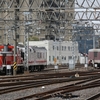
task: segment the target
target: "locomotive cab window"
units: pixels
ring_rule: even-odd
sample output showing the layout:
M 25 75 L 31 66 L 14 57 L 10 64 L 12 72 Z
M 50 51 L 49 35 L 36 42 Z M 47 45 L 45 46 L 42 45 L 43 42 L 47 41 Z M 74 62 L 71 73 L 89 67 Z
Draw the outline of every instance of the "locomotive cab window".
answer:
M 97 52 L 94 52 L 94 57 L 97 57 Z

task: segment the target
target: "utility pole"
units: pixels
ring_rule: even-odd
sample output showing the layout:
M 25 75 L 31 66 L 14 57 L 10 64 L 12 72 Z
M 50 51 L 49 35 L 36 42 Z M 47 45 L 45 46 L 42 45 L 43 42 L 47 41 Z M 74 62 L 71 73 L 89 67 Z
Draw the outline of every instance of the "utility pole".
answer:
M 74 28 L 76 24 L 74 25 L 73 23 L 72 28 L 73 26 L 72 37 L 72 58 L 70 62 L 72 66 L 71 67 L 70 69 L 74 69 L 75 67 L 75 49 L 74 51 L 75 43 L 74 39 L 75 37 Z
M 14 45 L 14 64 L 16 62 L 17 64 L 17 55 L 16 57 L 17 53 L 17 22 L 18 18 L 17 13 L 17 8 L 16 10 L 17 5 L 15 3 L 15 25 L 14 26 L 15 32 Z M 13 75 L 16 75 L 16 71 L 13 67 Z
M 29 43 L 29 39 L 28 41 L 29 35 L 29 26 L 27 21 L 28 19 L 28 14 L 26 14 L 25 17 L 26 21 L 25 19 L 25 33 L 24 40 L 25 52 L 24 57 L 25 55 L 24 60 L 25 67 L 24 72 L 25 73 L 29 73 L 28 62 L 28 58 L 29 54 L 28 56 L 29 52 L 28 54 Z
M 60 8 L 61 10 L 60 4 L 60 0 L 59 1 L 59 12 L 58 10 L 59 15 L 58 20 L 59 26 L 58 27 L 59 39 L 59 54 L 60 52 L 59 57 L 59 64 L 63 63 L 62 62 L 61 59 L 62 61 L 61 56 L 62 58 L 61 53 L 61 41 L 60 28 L 60 23 L 61 25 L 60 20 Z
M 25 71 L 28 71 L 28 51 L 29 45 L 28 36 L 29 38 L 28 30 L 28 26 L 26 24 L 25 29 Z
M 95 31 L 93 31 L 93 48 L 94 50 L 96 46 L 95 45 Z
M 74 48 L 75 46 L 74 41 L 75 43 L 74 38 L 75 35 L 74 34 L 74 29 L 73 28 L 72 40 L 72 57 L 73 69 L 75 66 L 75 53 Z

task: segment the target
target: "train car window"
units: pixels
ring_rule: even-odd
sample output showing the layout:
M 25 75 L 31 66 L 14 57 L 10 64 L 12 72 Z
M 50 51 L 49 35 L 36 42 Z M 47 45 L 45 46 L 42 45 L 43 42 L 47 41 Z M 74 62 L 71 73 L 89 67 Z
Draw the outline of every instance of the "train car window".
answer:
M 43 58 L 45 58 L 45 54 L 43 52 Z
M 42 58 L 42 53 L 38 52 L 37 53 L 37 58 Z
M 42 53 L 40 53 L 40 58 L 42 58 Z
M 39 53 L 37 51 L 37 58 L 39 58 Z
M 94 57 L 97 57 L 97 52 L 94 52 Z
M 36 53 L 35 49 L 34 52 L 35 53 Z

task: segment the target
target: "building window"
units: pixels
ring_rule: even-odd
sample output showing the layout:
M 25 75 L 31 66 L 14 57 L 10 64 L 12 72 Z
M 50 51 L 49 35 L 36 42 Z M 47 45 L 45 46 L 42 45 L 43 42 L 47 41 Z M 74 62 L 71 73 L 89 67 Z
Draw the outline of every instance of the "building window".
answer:
M 53 62 L 54 60 L 54 55 L 53 57 Z
M 74 49 L 74 47 L 71 47 L 71 51 L 75 50 Z
M 62 52 L 63 50 L 63 45 L 62 47 Z
M 66 51 L 66 47 L 65 45 L 65 49 Z
M 66 56 L 65 59 L 66 61 Z
M 70 51 L 70 46 L 68 46 L 68 50 Z
M 68 56 L 68 60 L 72 59 L 72 56 Z
M 51 61 L 51 56 L 49 56 L 49 61 Z
M 80 43 L 79 45 L 80 49 L 82 46 Z
M 75 59 L 77 59 L 77 56 L 75 56 Z
M 54 51 L 54 47 L 53 45 L 53 49 Z
M 59 57 L 57 55 L 57 60 L 59 60 Z
M 57 45 L 57 50 L 59 50 L 58 46 Z

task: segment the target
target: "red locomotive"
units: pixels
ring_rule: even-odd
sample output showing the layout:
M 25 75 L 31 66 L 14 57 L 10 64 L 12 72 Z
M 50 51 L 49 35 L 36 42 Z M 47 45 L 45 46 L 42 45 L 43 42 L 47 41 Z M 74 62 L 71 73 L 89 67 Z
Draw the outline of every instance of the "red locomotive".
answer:
M 24 64 L 25 62 L 24 58 L 25 50 L 24 46 L 17 46 L 17 53 L 15 56 L 14 53 L 14 46 L 7 44 L 9 45 L 0 45 L 0 73 L 5 74 L 7 74 L 7 72 L 9 69 L 12 75 L 13 73 L 13 69 L 14 59 L 14 55 L 15 57 L 16 61 L 17 65 L 16 64 L 17 68 L 16 73 L 23 73 L 24 71 L 24 66 L 25 68 Z M 28 70 L 31 72 L 36 71 L 40 71 L 44 69 L 47 65 L 47 50 L 43 47 L 29 46 L 28 54 L 29 53 L 28 59 L 28 63 L 29 67 L 28 65 Z

